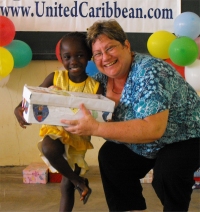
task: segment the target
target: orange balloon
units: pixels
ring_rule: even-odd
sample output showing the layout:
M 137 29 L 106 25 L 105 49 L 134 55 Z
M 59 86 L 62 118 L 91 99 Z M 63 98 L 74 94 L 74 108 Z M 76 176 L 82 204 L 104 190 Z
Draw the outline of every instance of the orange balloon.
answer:
M 57 56 L 58 61 L 62 63 L 62 60 L 60 54 L 60 44 L 61 40 L 59 40 L 56 46 L 55 52 L 56 54 L 56 58 Z
M 181 76 L 185 79 L 185 67 L 183 66 L 179 66 L 173 63 L 170 58 L 169 58 L 164 61 L 171 65 L 179 72 Z

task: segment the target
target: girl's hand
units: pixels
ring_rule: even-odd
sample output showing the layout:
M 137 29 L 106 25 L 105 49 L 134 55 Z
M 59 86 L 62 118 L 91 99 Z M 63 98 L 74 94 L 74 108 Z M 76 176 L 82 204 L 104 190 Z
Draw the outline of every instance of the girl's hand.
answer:
M 23 115 L 24 108 L 23 107 L 19 105 L 19 106 L 16 107 L 14 111 L 14 113 L 18 121 L 20 126 L 25 129 L 27 127 L 24 125 L 32 125 L 28 123 L 27 123 L 24 118 Z
M 88 111 L 82 103 L 80 107 L 80 108 L 83 114 L 83 117 L 81 119 L 75 120 L 61 120 L 61 123 L 69 125 L 69 126 L 64 127 L 65 130 L 73 134 L 82 135 L 95 135 L 95 132 L 98 130 L 99 122 L 94 119 L 91 114 L 89 110 Z

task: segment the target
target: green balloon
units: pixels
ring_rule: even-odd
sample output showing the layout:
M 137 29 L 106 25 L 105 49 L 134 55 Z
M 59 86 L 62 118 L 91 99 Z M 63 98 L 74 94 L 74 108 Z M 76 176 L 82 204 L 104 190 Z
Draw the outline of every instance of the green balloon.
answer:
M 5 46 L 4 47 L 12 54 L 14 61 L 14 68 L 20 68 L 24 67 L 29 64 L 32 59 L 32 51 L 28 44 L 20 40 L 13 40 L 9 45 Z
M 182 36 L 184 37 L 179 37 L 177 38 L 173 41 L 172 42 L 169 47 L 169 54 L 171 61 L 177 65 L 182 66 L 187 66 L 191 64 L 197 59 L 198 55 L 198 47 L 195 41 L 192 39 L 188 37 Z

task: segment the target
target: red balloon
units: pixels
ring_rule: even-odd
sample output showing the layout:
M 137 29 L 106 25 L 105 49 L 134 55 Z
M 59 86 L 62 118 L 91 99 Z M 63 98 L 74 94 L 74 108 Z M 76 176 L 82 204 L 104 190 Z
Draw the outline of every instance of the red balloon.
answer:
M 56 54 L 57 59 L 62 63 L 62 60 L 60 54 L 60 44 L 61 40 L 59 40 L 56 46 L 55 52 Z
M 0 46 L 5 46 L 12 42 L 13 38 L 14 40 L 15 34 L 15 27 L 12 21 L 8 18 L 4 16 L 0 16 Z
M 181 76 L 185 79 L 185 70 L 184 72 L 185 68 L 184 66 L 179 66 L 173 63 L 170 58 L 166 59 L 165 62 L 169 63 L 171 65 L 179 72 Z

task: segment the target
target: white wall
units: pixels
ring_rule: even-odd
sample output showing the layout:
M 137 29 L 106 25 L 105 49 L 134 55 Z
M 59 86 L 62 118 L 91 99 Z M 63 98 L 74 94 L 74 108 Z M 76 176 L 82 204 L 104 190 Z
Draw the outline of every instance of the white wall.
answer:
M 0 87 L 0 96 L 1 100 L 0 107 L 0 166 L 16 166 L 27 165 L 33 162 L 40 162 L 39 152 L 37 148 L 37 143 L 40 139 L 39 135 L 39 131 L 40 125 L 36 124 L 27 127 L 27 129 L 22 129 L 19 125 L 15 117 L 14 113 L 14 109 L 19 103 L 22 99 L 22 93 L 24 84 L 32 86 L 37 86 L 42 83 L 42 82 L 47 75 L 57 69 L 62 68 L 62 64 L 57 61 L 33 61 L 27 66 L 23 68 L 13 69 L 10 75 L 9 80 L 5 87 Z M 99 148 L 104 143 L 104 139 L 96 137 L 92 137 L 92 142 L 94 146 L 94 149 L 88 151 L 86 155 L 86 160 L 90 166 L 94 166 L 98 165 L 97 157 Z

